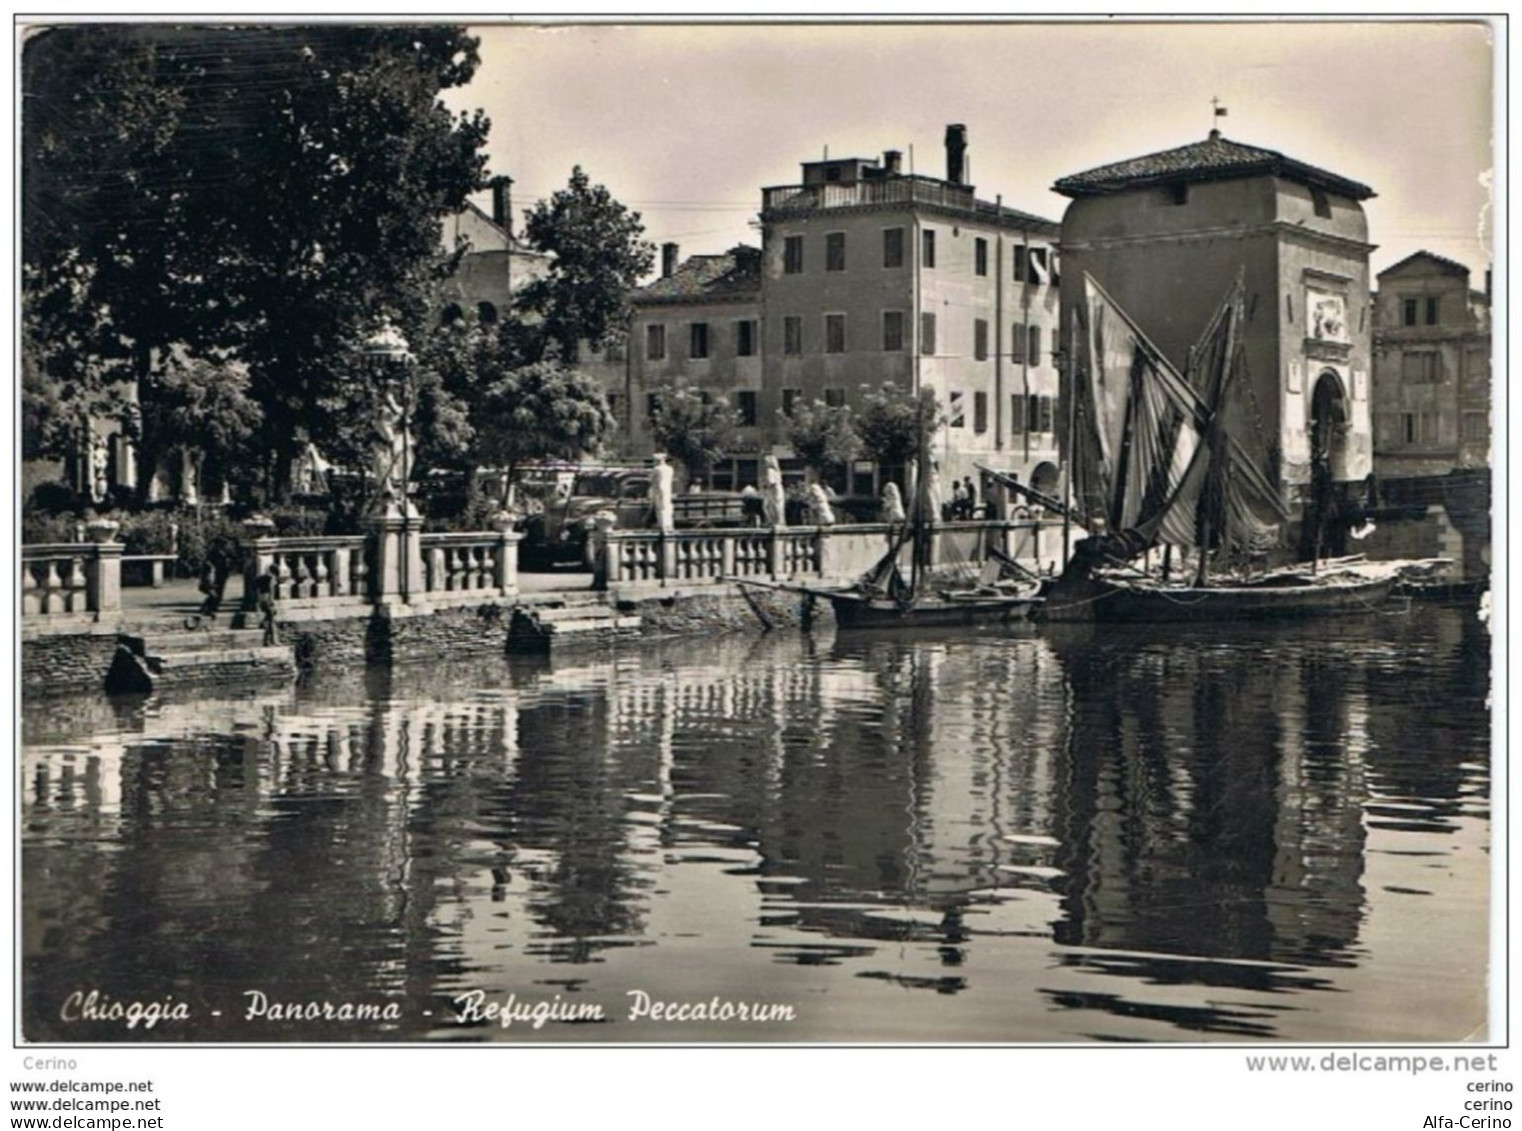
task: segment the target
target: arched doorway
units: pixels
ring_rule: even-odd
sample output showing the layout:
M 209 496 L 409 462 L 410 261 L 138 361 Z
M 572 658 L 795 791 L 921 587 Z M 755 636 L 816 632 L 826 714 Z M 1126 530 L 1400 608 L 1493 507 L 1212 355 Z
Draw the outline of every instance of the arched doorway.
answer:
M 1313 389 L 1308 425 L 1310 456 L 1310 481 L 1302 521 L 1300 556 L 1306 560 L 1345 554 L 1348 528 L 1338 481 L 1346 479 L 1348 408 L 1342 380 L 1334 370 L 1326 369 L 1320 374 Z
M 1318 378 L 1313 390 L 1309 425 L 1311 462 L 1313 467 L 1323 465 L 1335 480 L 1346 479 L 1346 456 L 1348 421 L 1347 402 L 1340 377 L 1334 370 L 1324 370 Z

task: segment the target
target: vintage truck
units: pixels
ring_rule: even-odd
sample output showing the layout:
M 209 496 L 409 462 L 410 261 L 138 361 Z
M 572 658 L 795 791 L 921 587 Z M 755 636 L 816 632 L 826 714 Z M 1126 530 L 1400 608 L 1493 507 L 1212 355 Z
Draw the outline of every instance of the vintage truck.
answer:
M 600 468 L 577 470 L 569 485 L 544 500 L 542 512 L 528 515 L 521 525 L 524 537 L 519 550 L 520 562 L 525 569 L 546 569 L 562 564 L 579 564 L 591 569 L 591 537 L 597 513 L 606 512 L 614 515 L 615 529 L 636 530 L 653 528 L 654 518 L 649 496 L 651 479 L 648 469 L 617 469 Z M 693 493 L 678 495 L 673 501 L 675 525 L 679 528 L 746 526 L 750 520 L 746 496 L 729 492 Z

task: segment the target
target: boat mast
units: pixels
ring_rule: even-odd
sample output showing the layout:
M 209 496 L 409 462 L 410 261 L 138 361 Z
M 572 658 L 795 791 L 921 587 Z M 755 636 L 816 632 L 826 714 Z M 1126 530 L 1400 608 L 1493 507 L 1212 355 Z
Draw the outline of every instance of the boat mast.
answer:
M 1073 478 L 1076 468 L 1076 413 L 1077 373 L 1077 312 L 1074 308 L 1068 327 L 1068 348 L 1066 352 L 1067 386 L 1066 454 L 1067 466 L 1064 478 L 1063 555 L 1064 569 L 1071 558 L 1071 517 L 1073 502 Z
M 929 491 L 930 439 L 926 434 L 925 417 L 925 391 L 920 389 L 916 399 L 916 433 L 919 441 L 916 462 L 916 495 L 914 537 L 911 571 L 910 590 L 916 597 L 920 591 L 922 573 L 928 566 L 929 519 L 928 514 L 930 499 Z
M 1222 432 L 1222 420 L 1224 388 L 1231 368 L 1235 363 L 1238 303 L 1240 295 L 1240 281 L 1227 310 L 1226 341 L 1221 356 L 1216 359 L 1210 414 L 1205 440 L 1211 461 L 1207 472 L 1213 489 L 1202 498 L 1199 513 L 1199 559 L 1196 573 L 1195 588 L 1206 588 L 1208 583 L 1208 560 L 1212 536 L 1211 503 L 1224 499 L 1226 462 Z

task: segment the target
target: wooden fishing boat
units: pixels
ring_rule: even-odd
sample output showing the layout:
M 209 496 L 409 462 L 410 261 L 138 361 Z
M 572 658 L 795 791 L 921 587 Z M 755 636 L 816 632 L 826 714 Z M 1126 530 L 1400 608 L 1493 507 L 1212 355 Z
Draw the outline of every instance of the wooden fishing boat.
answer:
M 1234 583 L 1213 583 L 1207 586 L 1165 582 L 1153 577 L 1126 577 L 1115 571 L 1097 570 L 1063 575 L 1050 590 L 1042 615 L 1051 621 L 1092 620 L 1108 623 L 1191 623 L 1248 620 L 1284 620 L 1368 612 L 1386 602 L 1407 563 L 1370 563 L 1331 569 L 1315 574 L 1286 572 Z
M 831 603 L 838 628 L 846 629 L 929 627 L 972 625 L 1025 619 L 1040 602 L 1039 586 L 1033 584 L 1016 589 L 984 588 L 925 593 L 905 603 L 890 597 L 875 597 L 856 589 L 820 591 Z
M 1062 574 L 1049 590 L 1039 616 L 1047 621 L 1172 622 L 1296 619 L 1367 612 L 1381 606 L 1401 577 L 1426 563 L 1341 560 L 1321 566 L 1312 562 L 1267 574 L 1211 576 L 1212 558 L 1254 559 L 1273 551 L 1288 515 L 1268 472 L 1267 444 L 1256 455 L 1225 427 L 1228 418 L 1252 418 L 1250 412 L 1227 413 L 1227 405 L 1241 390 L 1250 395 L 1239 338 L 1243 315 L 1243 286 L 1239 280 L 1190 354 L 1189 375 L 1180 374 L 1096 282 L 1086 275 L 1081 360 L 1072 401 L 1084 427 L 1069 426 L 1071 459 L 1087 495 L 1104 503 L 1104 522 L 1077 544 Z M 1134 565 L 1156 548 L 1195 554 L 1193 578 L 1149 574 Z
M 830 602 L 839 629 L 893 629 L 973 625 L 1026 619 L 1040 602 L 1044 582 L 993 550 L 977 578 L 932 564 L 932 545 L 940 504 L 927 442 L 921 442 L 918 456 L 915 492 L 908 518 L 889 540 L 888 548 L 872 568 L 852 586 L 830 588 L 774 582 L 762 583 L 735 579 L 740 585 L 753 584 L 803 593 Z M 927 390 L 918 403 L 919 434 L 925 438 L 933 408 L 933 395 Z M 1005 580 L 1006 573 L 1024 574 L 1014 580 Z M 907 556 L 907 577 L 902 567 Z

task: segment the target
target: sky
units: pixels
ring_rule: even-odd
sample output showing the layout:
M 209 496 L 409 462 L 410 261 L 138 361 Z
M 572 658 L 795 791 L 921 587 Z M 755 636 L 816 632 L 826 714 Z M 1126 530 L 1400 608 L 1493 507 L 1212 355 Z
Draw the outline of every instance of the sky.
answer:
M 755 221 L 762 187 L 797 183 L 801 161 L 902 151 L 918 173 L 945 177 L 944 130 L 949 122 L 967 125 L 971 179 L 980 197 L 1060 222 L 1067 200 L 1049 189 L 1058 177 L 1199 140 L 1216 124 L 1228 139 L 1270 149 L 1367 184 L 1378 194 L 1366 204 L 1376 272 L 1423 248 L 1471 266 L 1477 288 L 1491 259 L 1492 31 L 1482 23 L 1400 21 L 1171 23 L 1095 22 L 1058 23 L 582 24 L 479 26 L 482 64 L 470 86 L 449 94 L 453 108 L 483 108 L 491 119 L 490 171 L 513 176 L 515 213 L 564 186 L 575 164 L 642 216 L 649 240 L 679 243 L 683 257 L 760 241 Z M 1215 118 L 1212 98 L 1228 111 Z

